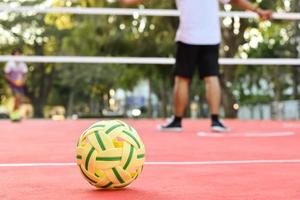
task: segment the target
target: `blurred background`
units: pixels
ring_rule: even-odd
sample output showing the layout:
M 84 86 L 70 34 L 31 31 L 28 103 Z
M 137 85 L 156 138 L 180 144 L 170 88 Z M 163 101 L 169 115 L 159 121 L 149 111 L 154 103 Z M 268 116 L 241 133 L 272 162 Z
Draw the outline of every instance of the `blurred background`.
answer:
M 30 118 L 56 118 L 133 117 L 141 117 L 154 118 L 169 117 L 172 113 L 172 91 L 173 85 L 172 66 L 152 65 L 94 64 L 71 64 L 27 63 L 29 70 L 26 88 L 26 98 L 24 98 L 22 107 L 24 115 Z M 14 48 L 19 47 L 23 49 L 24 55 L 85 56 L 174 57 L 176 47 L 174 41 L 178 18 L 174 17 L 117 16 L 111 15 L 105 16 L 58 14 L 17 13 L 0 11 L 0 55 L 9 55 Z M 258 66 L 234 65 L 222 67 L 221 83 L 223 91 L 222 114 L 224 118 L 255 119 L 300 119 L 300 66 Z M 228 18 L 221 18 L 223 29 L 223 42 L 220 49 L 221 57 L 236 58 L 300 58 L 300 26 L 299 21 L 259 21 L 255 19 Z M 65 7 L 123 7 L 115 0 L 17 0 L 1 0 L 0 4 L 16 6 Z M 195 76 L 191 88 L 190 105 L 185 117 L 198 118 L 204 118 L 209 115 L 203 85 Z M 12 96 L 5 80 L 3 70 L 5 63 L 0 63 L 0 118 L 7 118 L 13 103 Z M 255 0 L 262 8 L 271 8 L 275 11 L 294 12 L 300 12 L 300 0 Z M 175 1 L 152 0 L 139 7 L 175 9 Z M 224 5 L 222 9 L 228 11 L 235 9 L 228 5 Z

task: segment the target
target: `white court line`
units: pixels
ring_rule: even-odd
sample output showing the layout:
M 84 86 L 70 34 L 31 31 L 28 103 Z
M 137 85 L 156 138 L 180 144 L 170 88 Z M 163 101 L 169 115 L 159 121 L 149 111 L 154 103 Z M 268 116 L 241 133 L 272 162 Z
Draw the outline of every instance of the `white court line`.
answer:
M 295 135 L 295 133 L 290 131 L 274 132 L 264 132 L 256 131 L 258 132 L 253 132 L 235 133 L 217 133 L 199 132 L 198 131 L 197 136 L 202 137 L 283 137 Z
M 292 160 L 235 160 L 205 161 L 187 161 L 179 162 L 169 161 L 171 162 L 163 161 L 155 161 L 145 162 L 145 165 L 231 165 L 252 164 L 300 164 L 300 159 L 294 159 Z M 0 164 L 0 168 L 9 167 L 59 167 L 76 166 L 76 163 L 2 163 L 4 164 Z
M 284 122 L 283 127 L 288 128 L 300 128 L 300 123 L 295 124 L 297 123 L 285 123 Z

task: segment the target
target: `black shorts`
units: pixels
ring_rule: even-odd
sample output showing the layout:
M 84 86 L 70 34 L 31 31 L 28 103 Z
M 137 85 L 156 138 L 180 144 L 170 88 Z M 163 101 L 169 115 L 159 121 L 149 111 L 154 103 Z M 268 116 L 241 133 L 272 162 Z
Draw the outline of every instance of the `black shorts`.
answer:
M 219 65 L 218 61 L 219 57 L 219 44 L 213 45 L 192 45 L 186 44 L 182 42 L 177 42 L 176 62 L 175 69 L 175 76 L 179 76 L 191 79 L 194 74 L 196 69 L 198 69 L 198 73 L 200 78 L 202 79 L 208 76 L 219 76 Z

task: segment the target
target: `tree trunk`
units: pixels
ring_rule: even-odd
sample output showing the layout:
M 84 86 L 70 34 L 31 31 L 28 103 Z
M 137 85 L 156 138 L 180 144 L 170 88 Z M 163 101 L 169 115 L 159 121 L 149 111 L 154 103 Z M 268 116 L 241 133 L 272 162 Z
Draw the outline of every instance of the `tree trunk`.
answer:
M 282 83 L 281 78 L 280 80 L 281 71 L 280 67 L 276 66 L 274 69 L 275 73 L 275 77 L 277 77 L 274 81 L 274 93 L 275 91 L 274 101 L 272 105 L 273 108 L 272 109 L 273 116 L 271 116 L 275 119 L 280 119 L 281 117 L 280 100 L 281 102 L 282 92 L 283 92 Z
M 151 96 L 152 92 L 152 87 L 151 80 L 148 80 L 149 91 L 148 98 L 147 114 L 148 118 L 152 118 L 152 109 L 153 111 L 152 106 L 152 100 Z
M 42 75 L 40 79 L 40 85 L 39 89 L 38 96 L 35 96 L 35 117 L 42 118 L 43 116 L 43 107 L 45 100 L 45 95 L 44 91 L 45 83 L 45 76 L 44 71 L 45 65 L 40 63 L 38 67 L 41 74 Z
M 32 90 L 28 90 L 28 96 L 30 99 L 34 107 L 34 117 L 40 118 L 44 116 L 44 107 L 47 102 L 48 96 L 49 96 L 52 85 L 53 77 L 55 73 L 55 71 L 53 67 L 50 72 L 51 73 L 47 73 L 46 65 L 42 63 L 41 63 L 37 65 L 36 69 L 33 73 L 31 77 L 32 81 Z M 34 48 L 35 52 L 35 55 L 44 55 L 43 50 L 43 45 L 35 44 Z
M 293 92 L 292 99 L 295 100 L 299 100 L 300 98 L 300 94 L 299 90 L 300 80 L 299 75 L 300 77 L 300 66 L 294 66 L 292 71 L 293 75 L 292 74 L 293 78 Z
M 167 85 L 166 80 L 167 79 L 163 79 L 162 82 L 162 86 L 160 91 L 161 101 L 161 105 L 162 103 L 161 107 L 162 117 L 166 118 L 168 114 L 167 113 L 167 92 L 166 87 L 167 89 L 166 83 Z
M 231 87 L 226 84 L 226 80 L 233 80 L 234 73 L 231 72 L 230 69 L 235 67 L 231 66 L 227 66 L 226 69 L 223 74 L 221 80 L 220 78 L 220 82 L 222 90 L 222 102 L 224 109 L 225 117 L 228 118 L 236 118 L 237 116 L 237 111 L 233 109 L 233 106 L 236 102 L 236 100 L 232 92 L 232 91 Z
M 67 116 L 71 117 L 73 113 L 74 107 L 74 90 L 70 90 L 68 99 L 67 112 Z

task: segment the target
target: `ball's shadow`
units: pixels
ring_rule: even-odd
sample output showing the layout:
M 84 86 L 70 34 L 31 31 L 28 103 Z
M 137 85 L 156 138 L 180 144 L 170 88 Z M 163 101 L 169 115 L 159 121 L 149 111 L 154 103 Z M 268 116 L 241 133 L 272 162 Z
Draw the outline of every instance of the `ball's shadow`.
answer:
M 120 197 L 122 196 L 122 197 L 138 199 L 161 199 L 163 196 L 164 198 L 163 199 L 168 199 L 166 193 L 165 195 L 160 193 L 156 191 L 148 190 L 150 189 L 145 188 L 127 187 L 129 188 L 111 189 L 107 190 L 99 189 L 93 189 L 88 192 L 88 193 L 93 195 L 94 196 L 101 195 L 101 197 L 112 197 L 112 196 L 116 197 L 116 195 Z

